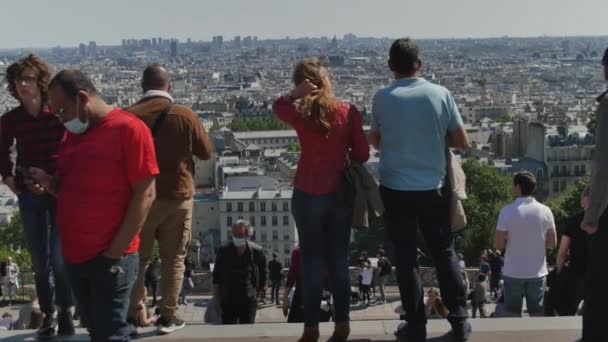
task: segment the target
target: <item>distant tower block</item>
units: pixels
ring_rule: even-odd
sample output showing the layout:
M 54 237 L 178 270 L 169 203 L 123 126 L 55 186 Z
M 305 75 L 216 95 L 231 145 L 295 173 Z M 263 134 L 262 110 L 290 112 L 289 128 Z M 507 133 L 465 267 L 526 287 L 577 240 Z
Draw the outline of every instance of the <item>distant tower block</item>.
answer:
M 482 72 L 481 77 L 480 79 L 476 79 L 475 82 L 480 86 L 481 90 L 480 94 L 481 96 L 481 102 L 486 105 L 489 101 L 487 93 L 487 79 L 485 73 L 486 72 Z

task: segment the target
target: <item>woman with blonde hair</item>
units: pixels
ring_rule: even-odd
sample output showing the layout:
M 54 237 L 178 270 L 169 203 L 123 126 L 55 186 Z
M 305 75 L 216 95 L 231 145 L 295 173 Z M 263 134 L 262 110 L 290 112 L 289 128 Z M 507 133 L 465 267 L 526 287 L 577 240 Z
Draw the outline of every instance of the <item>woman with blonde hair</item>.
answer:
M 350 333 L 349 318 L 350 289 L 348 267 L 348 251 L 353 210 L 341 202 L 339 194 L 342 176 L 348 159 L 364 162 L 369 158 L 369 146 L 362 127 L 362 116 L 354 106 L 339 101 L 333 93 L 329 73 L 318 58 L 310 58 L 297 63 L 293 75 L 294 89 L 287 95 L 280 97 L 274 102 L 273 109 L 279 119 L 292 126 L 297 132 L 301 148 L 301 154 L 294 182 L 294 191 L 292 199 L 292 210 L 298 229 L 302 260 L 304 316 L 305 328 L 299 342 L 317 341 L 319 337 L 319 322 L 324 270 L 328 268 L 335 309 L 334 319 L 335 329 L 330 341 L 346 341 Z

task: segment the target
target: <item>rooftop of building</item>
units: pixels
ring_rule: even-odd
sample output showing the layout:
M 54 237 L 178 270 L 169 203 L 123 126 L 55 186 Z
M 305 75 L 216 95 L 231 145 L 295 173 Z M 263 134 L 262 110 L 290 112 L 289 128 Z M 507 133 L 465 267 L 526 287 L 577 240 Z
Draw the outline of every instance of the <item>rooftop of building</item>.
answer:
M 275 199 L 291 199 L 293 194 L 293 190 L 276 190 L 272 191 L 268 190 L 251 190 L 227 191 L 225 190 L 219 193 L 219 200 L 236 200 L 243 199 L 241 200 L 254 199 L 270 200 Z

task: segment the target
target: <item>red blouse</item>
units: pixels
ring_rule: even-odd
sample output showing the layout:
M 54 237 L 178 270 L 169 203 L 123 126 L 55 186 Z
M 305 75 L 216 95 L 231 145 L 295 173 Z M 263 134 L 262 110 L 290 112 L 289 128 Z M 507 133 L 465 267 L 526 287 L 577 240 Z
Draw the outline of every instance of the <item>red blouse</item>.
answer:
M 285 97 L 280 97 L 273 103 L 273 110 L 279 119 L 292 126 L 297 132 L 301 148 L 301 154 L 294 181 L 294 187 L 299 190 L 308 193 L 317 195 L 338 192 L 341 184 L 341 176 L 344 169 L 347 153 L 349 153 L 350 159 L 365 162 L 369 159 L 369 145 L 362 127 L 362 116 L 355 107 L 345 103 L 340 104 L 334 116 L 334 121 L 327 136 L 315 125 L 310 121 L 303 118 L 291 100 Z

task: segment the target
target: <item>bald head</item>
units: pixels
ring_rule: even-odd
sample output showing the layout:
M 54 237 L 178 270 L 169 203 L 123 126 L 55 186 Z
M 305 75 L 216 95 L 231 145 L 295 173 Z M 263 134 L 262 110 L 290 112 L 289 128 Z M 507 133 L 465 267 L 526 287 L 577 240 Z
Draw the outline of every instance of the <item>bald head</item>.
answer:
M 148 66 L 144 71 L 142 79 L 142 87 L 144 91 L 157 90 L 168 91 L 171 79 L 169 72 L 161 65 L 157 63 L 155 63 Z

